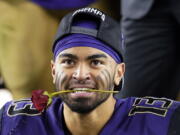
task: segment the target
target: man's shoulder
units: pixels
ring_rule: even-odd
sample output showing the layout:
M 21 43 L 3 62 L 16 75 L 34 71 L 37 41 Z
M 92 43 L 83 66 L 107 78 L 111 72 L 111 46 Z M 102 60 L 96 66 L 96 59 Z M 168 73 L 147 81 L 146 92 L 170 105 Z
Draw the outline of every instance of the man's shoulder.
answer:
M 45 110 L 48 114 L 47 108 L 41 112 L 40 112 L 34 107 L 33 103 L 30 98 L 28 98 L 26 99 L 14 100 L 6 103 L 3 108 L 4 108 L 3 111 L 3 115 L 10 117 L 21 116 L 38 116 L 42 114 L 42 112 L 45 112 Z M 52 103 L 50 107 L 48 107 L 52 109 L 51 110 L 56 106 L 61 104 L 61 100 L 56 98 L 54 98 Z
M 180 106 L 180 102 L 174 101 L 170 99 L 166 98 L 162 98 L 152 97 L 147 96 L 145 97 L 140 97 L 132 98 L 131 107 L 129 114 L 129 116 L 139 114 L 150 114 L 159 116 L 164 117 L 166 117 L 168 113 L 170 113 L 174 112 L 177 107 Z
M 143 118 L 147 118 L 149 122 L 150 121 L 156 123 L 154 122 L 165 124 L 163 125 L 169 126 L 169 125 L 173 120 L 174 122 L 174 116 L 176 119 L 180 119 L 180 102 L 176 101 L 166 98 L 148 97 L 142 97 L 140 98 L 133 98 L 131 104 L 131 106 L 129 110 L 128 116 L 140 119 Z M 180 123 L 180 121 L 177 122 Z M 148 119 L 149 118 L 151 119 Z
M 31 99 L 20 99 L 22 100 L 17 100 L 11 101 L 5 104 L 4 109 L 4 115 L 8 117 L 23 116 L 35 116 L 40 114 L 40 112 L 36 110 L 36 108 L 34 107 L 32 102 Z
M 169 121 L 176 111 L 176 115 L 177 113 L 177 109 L 180 108 L 180 102 L 176 101 L 166 98 L 148 97 L 129 97 L 131 98 L 119 99 L 118 102 L 118 106 L 115 108 L 120 112 L 122 112 L 123 111 L 127 117 L 128 118 L 140 118 L 140 119 L 145 117 L 154 118 L 157 120 L 160 119 L 165 121 Z
M 17 129 L 16 128 L 25 118 L 31 119 L 27 117 L 30 117 L 40 115 L 40 113 L 34 108 L 32 103 L 30 99 L 24 99 L 20 100 L 12 101 L 6 103 L 1 110 L 0 122 L 1 128 L 0 130 L 1 134 L 6 134 L 10 133 L 13 129 Z
M 165 135 L 179 135 L 180 133 L 180 127 L 179 129 L 177 125 L 178 125 L 180 124 L 180 102 L 165 98 L 147 97 L 130 97 L 132 98 L 118 99 L 119 105 L 117 108 L 117 112 L 116 119 L 120 120 L 118 122 L 121 126 L 121 123 L 126 127 L 132 128 L 131 131 L 135 133 L 141 131 L 152 133 L 155 135 L 158 134 Z M 124 118 L 121 120 L 122 116 Z M 124 120 L 127 122 L 122 122 Z
M 44 124 L 47 119 L 51 122 L 51 117 L 52 113 L 56 113 L 54 108 L 57 108 L 57 104 L 60 102 L 57 103 L 57 100 L 54 100 L 51 106 L 47 109 L 42 112 L 39 112 L 34 106 L 31 100 L 32 99 L 21 99 L 23 100 L 18 100 L 9 102 L 5 104 L 1 111 L 0 122 L 1 123 L 0 126 L 1 126 L 0 133 L 5 134 L 6 134 L 12 131 L 13 130 L 24 132 L 27 134 L 26 132 L 30 133 L 28 132 L 29 128 L 28 129 L 29 125 L 31 128 L 36 130 L 39 126 L 40 127 L 42 128 L 38 130 L 40 131 L 44 131 L 46 125 Z

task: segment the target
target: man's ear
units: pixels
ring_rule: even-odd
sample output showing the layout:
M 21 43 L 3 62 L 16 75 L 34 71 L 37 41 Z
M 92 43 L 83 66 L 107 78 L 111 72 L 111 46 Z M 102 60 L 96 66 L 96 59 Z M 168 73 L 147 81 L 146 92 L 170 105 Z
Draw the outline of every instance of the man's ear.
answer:
M 119 85 L 120 82 L 124 74 L 125 70 L 125 63 L 121 63 L 117 65 L 115 71 L 116 69 L 115 73 L 114 80 L 115 85 Z
M 51 74 L 53 78 L 53 83 L 55 83 L 55 64 L 53 60 L 51 60 Z

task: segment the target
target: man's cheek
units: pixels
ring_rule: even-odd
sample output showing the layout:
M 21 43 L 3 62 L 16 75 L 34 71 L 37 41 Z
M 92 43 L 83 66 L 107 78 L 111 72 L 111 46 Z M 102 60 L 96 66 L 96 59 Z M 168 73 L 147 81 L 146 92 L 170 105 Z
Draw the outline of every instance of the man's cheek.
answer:
M 58 78 L 59 74 L 57 73 L 56 72 L 55 79 L 55 86 L 58 91 L 59 88 L 59 76 Z
M 57 72 L 55 76 L 55 85 L 57 90 L 60 90 L 63 82 L 65 81 L 66 77 L 65 73 L 63 72 Z

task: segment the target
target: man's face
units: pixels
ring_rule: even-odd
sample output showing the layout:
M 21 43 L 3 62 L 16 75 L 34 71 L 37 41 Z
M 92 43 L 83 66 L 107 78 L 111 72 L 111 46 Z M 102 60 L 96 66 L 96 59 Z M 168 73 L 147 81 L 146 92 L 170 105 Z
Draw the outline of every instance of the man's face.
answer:
M 85 90 L 91 89 L 102 90 L 108 90 L 112 91 L 114 87 L 115 80 L 117 80 L 117 76 L 121 77 L 122 76 L 118 74 L 117 67 L 119 67 L 115 62 L 109 55 L 102 51 L 94 48 L 88 47 L 75 47 L 64 50 L 56 57 L 55 63 L 52 63 L 52 73 L 55 85 L 56 85 L 57 90 L 82 90 L 82 91 L 65 94 L 60 95 L 61 99 L 68 105 L 71 110 L 77 112 L 82 113 L 86 113 L 91 111 L 96 108 L 96 107 L 102 103 L 107 100 L 110 95 L 110 94 L 106 93 L 94 92 L 86 92 Z

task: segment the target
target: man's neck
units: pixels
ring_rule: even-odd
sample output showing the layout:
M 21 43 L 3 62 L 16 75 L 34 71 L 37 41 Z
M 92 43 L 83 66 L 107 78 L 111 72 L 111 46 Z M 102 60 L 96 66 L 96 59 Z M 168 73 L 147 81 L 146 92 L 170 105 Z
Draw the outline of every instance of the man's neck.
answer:
M 95 135 L 99 134 L 102 129 L 111 117 L 114 111 L 114 109 L 116 101 L 113 97 L 109 97 L 105 102 L 100 105 L 94 110 L 91 112 L 87 114 L 82 114 L 74 112 L 73 113 L 65 103 L 64 106 L 64 117 L 66 125 L 69 131 L 74 135 Z

